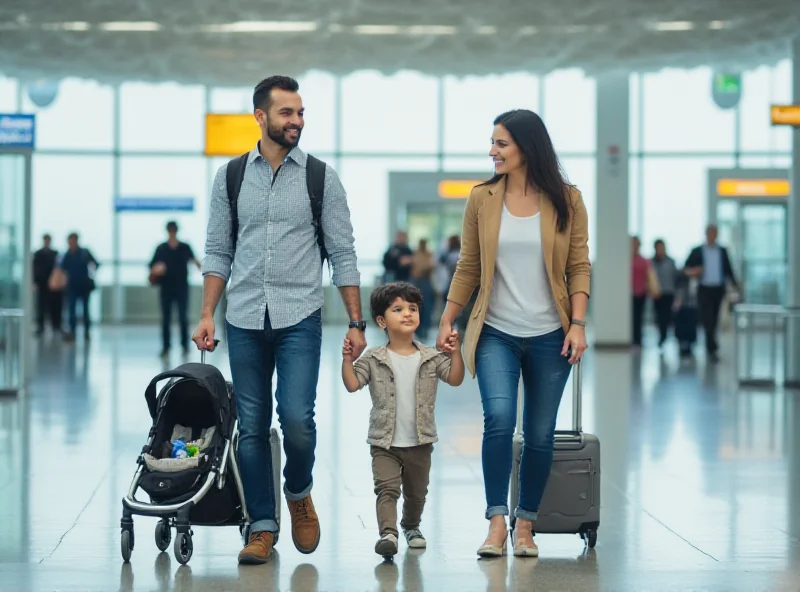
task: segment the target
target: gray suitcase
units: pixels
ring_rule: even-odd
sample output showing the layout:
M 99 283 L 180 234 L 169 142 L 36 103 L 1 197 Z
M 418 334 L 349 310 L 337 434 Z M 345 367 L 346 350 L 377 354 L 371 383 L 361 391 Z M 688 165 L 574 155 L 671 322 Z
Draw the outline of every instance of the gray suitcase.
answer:
M 278 525 L 279 531 L 275 534 L 274 543 L 277 543 L 279 536 L 281 520 L 282 493 L 281 480 L 282 456 L 282 448 L 280 436 L 277 429 L 272 427 L 270 431 L 270 449 L 271 453 L 275 501 L 276 505 L 275 510 L 275 518 Z M 249 542 L 250 528 L 250 518 L 245 504 L 244 503 L 243 512 L 245 523 L 240 530 L 245 546 Z M 201 349 L 201 363 L 206 363 L 206 351 Z M 238 452 L 238 419 L 235 437 L 236 451 Z M 239 470 L 235 472 L 238 481 Z M 219 340 L 215 340 L 215 346 L 219 344 Z M 237 455 L 237 467 L 238 465 L 238 454 Z M 242 486 L 238 483 L 240 490 Z
M 535 533 L 552 533 L 579 534 L 591 549 L 595 546 L 600 522 L 600 443 L 596 436 L 582 431 L 582 389 L 581 360 L 573 366 L 573 414 L 572 431 L 556 431 L 553 463 L 535 524 Z M 520 379 L 516 429 L 513 438 L 513 461 L 510 497 L 511 523 L 512 530 L 515 522 L 513 514 L 519 500 L 519 472 L 524 439 L 522 430 L 523 384 Z

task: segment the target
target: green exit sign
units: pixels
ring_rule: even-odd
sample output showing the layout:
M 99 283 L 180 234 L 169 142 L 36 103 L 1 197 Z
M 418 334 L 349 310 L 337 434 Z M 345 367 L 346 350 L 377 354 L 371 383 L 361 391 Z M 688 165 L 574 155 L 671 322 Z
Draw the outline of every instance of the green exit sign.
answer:
M 714 78 L 714 82 L 715 90 L 720 93 L 741 93 L 741 76 L 738 74 L 729 74 L 717 73 Z
M 740 101 L 742 90 L 742 82 L 740 74 L 719 72 L 714 74 L 712 84 L 712 97 L 716 105 L 722 109 L 730 109 L 736 107 Z

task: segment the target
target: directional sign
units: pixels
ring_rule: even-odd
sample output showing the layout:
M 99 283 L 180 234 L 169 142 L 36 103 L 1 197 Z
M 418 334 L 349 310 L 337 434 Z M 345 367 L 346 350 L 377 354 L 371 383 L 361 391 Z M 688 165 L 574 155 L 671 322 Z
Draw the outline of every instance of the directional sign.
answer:
M 29 150 L 33 150 L 35 146 L 35 115 L 31 114 L 0 114 L 0 148 L 13 148 Z
M 194 197 L 118 197 L 115 201 L 115 210 L 118 212 L 142 212 L 175 211 L 190 212 L 194 211 Z

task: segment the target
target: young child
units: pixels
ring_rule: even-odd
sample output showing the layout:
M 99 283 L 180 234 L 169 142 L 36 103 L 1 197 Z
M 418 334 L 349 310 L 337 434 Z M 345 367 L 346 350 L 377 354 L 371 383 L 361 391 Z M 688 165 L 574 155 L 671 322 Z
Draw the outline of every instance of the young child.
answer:
M 456 387 L 462 383 L 465 372 L 456 330 L 452 332 L 442 352 L 418 343 L 413 337 L 420 323 L 419 313 L 423 298 L 420 290 L 407 282 L 392 282 L 379 287 L 371 294 L 371 314 L 377 325 L 387 332 L 388 344 L 368 349 L 357 361 L 352 358 L 352 346 L 347 338 L 343 343 L 342 379 L 349 392 L 354 392 L 368 385 L 372 401 L 368 439 L 371 449 L 373 477 L 380 537 L 375 546 L 375 553 L 389 558 L 398 552 L 397 505 L 402 486 L 403 506 L 401 525 L 409 547 L 422 548 L 427 545 L 419 527 L 428 489 L 433 443 L 437 441 L 434 411 L 438 379 Z

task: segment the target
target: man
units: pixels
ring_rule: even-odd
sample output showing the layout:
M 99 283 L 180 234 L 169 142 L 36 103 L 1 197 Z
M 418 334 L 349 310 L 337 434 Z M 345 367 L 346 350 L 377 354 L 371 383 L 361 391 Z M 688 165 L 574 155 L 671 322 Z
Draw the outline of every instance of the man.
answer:
M 725 296 L 726 280 L 731 282 L 738 291 L 739 287 L 734 275 L 727 251 L 724 247 L 717 244 L 718 228 L 712 224 L 706 228 L 706 243 L 693 249 L 685 262 L 686 274 L 699 279 L 699 283 L 697 295 L 701 322 L 704 329 L 706 349 L 710 361 L 714 363 L 719 362 L 717 335 L 717 326 L 721 305 Z
M 271 386 L 274 369 L 279 373 L 276 396 L 285 452 L 284 491 L 291 515 L 293 543 L 301 553 L 313 553 L 320 540 L 320 524 L 311 498 L 316 432 L 314 411 L 321 350 L 322 254 L 317 242 L 306 178 L 307 155 L 297 147 L 304 124 L 304 110 L 297 81 L 283 76 L 273 76 L 258 83 L 253 94 L 254 116 L 261 129 L 261 139 L 247 157 L 236 207 L 238 223 L 234 224 L 226 183 L 226 170 L 234 161 L 220 167 L 214 182 L 203 267 L 204 289 L 202 316 L 193 338 L 199 349 L 213 350 L 215 331 L 213 313 L 229 278 L 226 323 L 231 372 L 236 396 L 240 434 L 238 454 L 251 526 L 250 540 L 238 557 L 240 563 L 264 563 L 270 559 L 277 530 L 269 438 L 272 411 Z M 336 173 L 326 166 L 320 229 L 333 271 L 333 282 L 339 289 L 351 322 L 347 334 L 359 355 L 366 345 L 360 302 L 360 282 L 349 211 L 344 190 Z
M 383 259 L 383 265 L 385 269 L 385 282 L 396 281 L 409 281 L 413 257 L 413 253 L 408 244 L 408 236 L 406 232 L 402 231 L 398 231 L 393 245 L 385 253 Z
M 198 269 L 202 268 L 200 262 L 196 259 L 191 246 L 178 240 L 178 224 L 171 220 L 167 225 L 168 240 L 158 246 L 150 263 L 150 279 L 151 283 L 160 285 L 160 300 L 162 315 L 162 358 L 168 357 L 171 344 L 171 316 L 173 303 L 177 308 L 180 332 L 180 343 L 185 356 L 188 352 L 189 335 L 187 314 L 189 290 L 187 265 L 192 262 Z
M 49 284 L 50 277 L 56 265 L 59 252 L 51 248 L 51 235 L 46 233 L 43 237 L 43 246 L 33 254 L 33 281 L 37 296 L 37 324 L 36 335 L 43 335 L 45 316 L 49 318 L 54 332 L 61 333 L 63 299 L 61 290 L 51 290 Z
M 68 237 L 68 250 L 63 256 L 58 267 L 65 272 L 67 279 L 67 299 L 69 331 L 65 336 L 65 341 L 71 342 L 75 341 L 77 322 L 77 302 L 81 300 L 84 325 L 84 341 L 90 341 L 90 328 L 89 297 L 95 286 L 92 274 L 100 265 L 90 251 L 79 246 L 79 238 L 77 233 L 71 233 Z

